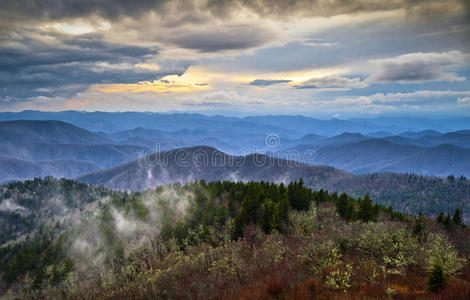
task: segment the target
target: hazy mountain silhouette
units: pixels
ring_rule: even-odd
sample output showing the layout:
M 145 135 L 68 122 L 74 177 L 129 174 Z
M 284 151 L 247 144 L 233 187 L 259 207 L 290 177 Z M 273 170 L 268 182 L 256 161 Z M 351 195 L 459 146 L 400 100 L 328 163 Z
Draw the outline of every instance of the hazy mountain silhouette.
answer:
M 9 121 L 0 123 L 0 182 L 16 179 L 25 179 L 48 176 L 61 177 L 72 177 L 98 169 L 110 167 L 134 160 L 148 152 L 147 148 L 131 145 L 118 145 L 106 138 L 61 121 Z
M 128 114 L 118 114 L 118 116 L 130 116 L 132 122 L 139 123 L 136 116 L 140 116 L 151 124 L 161 124 L 163 129 L 150 129 L 136 126 L 132 129 L 109 133 L 103 132 L 94 133 L 61 121 L 14 121 L 0 122 L 0 155 L 6 168 L 0 171 L 0 179 L 3 181 L 15 178 L 30 178 L 38 176 L 51 175 L 61 177 L 77 176 L 90 171 L 117 166 L 137 159 L 152 151 L 160 152 L 175 149 L 200 146 L 209 146 L 230 154 L 242 156 L 251 153 L 262 153 L 267 150 L 275 152 L 273 156 L 288 159 L 292 159 L 313 165 L 327 165 L 357 174 L 376 172 L 412 172 L 420 174 L 444 176 L 452 174 L 470 176 L 467 165 L 470 148 L 470 131 L 463 130 L 441 134 L 435 130 L 413 131 L 403 131 L 397 135 L 375 138 L 356 132 L 346 132 L 330 137 L 314 133 L 288 135 L 289 129 L 280 131 L 285 135 L 270 134 L 279 139 L 273 149 L 266 142 L 267 132 L 277 127 L 264 123 L 278 121 L 280 126 L 292 120 L 291 128 L 300 120 L 312 122 L 311 118 L 296 116 L 281 116 L 251 117 L 242 119 L 219 116 L 209 117 L 196 114 Z M 106 113 L 90 113 L 64 112 L 62 116 L 74 116 L 79 115 L 88 118 L 100 116 L 113 120 L 117 115 Z M 171 128 L 162 122 L 181 119 L 183 124 Z M 79 166 L 74 172 L 71 167 L 63 166 L 68 160 Z M 283 151 L 293 151 L 296 157 L 277 155 Z M 51 162 L 62 167 L 46 168 L 44 161 Z M 180 126 L 187 126 L 197 121 L 198 127 L 187 129 Z M 308 151 L 316 151 L 313 158 L 311 154 L 306 161 L 304 156 Z M 344 125 L 344 120 L 334 119 L 332 123 Z M 26 115 L 32 114 L 42 116 L 42 113 L 25 112 Z M 352 120 L 364 125 L 364 121 Z
M 141 190 L 163 184 L 178 182 L 184 183 L 189 181 L 200 180 L 213 181 L 217 180 L 252 181 L 288 182 L 302 178 L 313 187 L 319 187 L 323 182 L 353 175 L 348 173 L 328 166 L 313 166 L 297 162 L 274 158 L 259 154 L 253 154 L 245 156 L 231 156 L 208 146 L 201 146 L 156 153 L 144 158 L 112 168 L 98 171 L 79 177 L 78 180 L 88 183 L 99 184 L 125 190 Z
M 298 135 L 296 138 L 312 133 L 330 136 L 336 135 L 346 132 L 358 132 L 364 134 L 372 132 L 383 131 L 396 134 L 408 131 L 434 130 L 441 132 L 455 131 L 470 128 L 470 117 L 460 117 L 441 119 L 432 119 L 416 117 L 391 117 L 365 118 L 353 118 L 345 120 L 334 118 L 325 120 L 302 116 L 275 115 L 271 116 L 254 116 L 242 118 L 219 116 L 207 116 L 200 114 L 177 113 L 171 114 L 143 112 L 90 112 L 72 111 L 54 112 L 24 111 L 15 113 L 11 112 L 0 113 L 0 121 L 15 120 L 60 120 L 91 131 L 102 131 L 108 133 L 125 130 L 131 130 L 138 127 L 168 131 L 174 131 L 184 129 L 206 129 L 211 130 L 236 129 L 240 131 L 255 133 L 275 133 L 281 136 Z
M 103 137 L 67 123 L 59 121 L 9 121 L 5 122 L 0 122 L 0 143 L 40 142 L 45 143 L 79 144 L 101 144 L 112 143 L 111 141 Z
M 13 157 L 34 162 L 49 160 L 80 160 L 92 162 L 97 165 L 103 168 L 109 167 L 133 160 L 144 155 L 148 152 L 147 148 L 138 146 L 128 145 L 102 144 L 98 145 L 70 144 L 27 143 L 10 143 L 6 144 L 0 144 L 0 155 L 9 157 Z
M 444 176 L 453 175 L 458 176 L 462 175 L 466 176 L 470 176 L 469 160 L 470 158 L 470 149 L 446 144 L 428 147 L 419 146 L 405 142 L 409 140 L 400 137 L 396 137 L 392 139 L 387 138 L 381 139 L 371 139 L 356 143 L 348 143 L 340 145 L 320 147 L 317 145 L 301 145 L 282 151 L 273 154 L 274 156 L 286 158 L 285 154 L 296 153 L 296 157 L 305 162 L 315 165 L 327 165 L 357 174 L 380 172 L 416 173 L 425 175 Z M 303 160 L 305 152 L 313 150 L 316 154 L 308 161 Z
M 0 183 L 16 180 L 22 180 L 40 177 L 52 176 L 58 178 L 66 177 L 71 178 L 81 174 L 100 169 L 100 166 L 88 161 L 72 160 L 58 160 L 34 162 L 13 158 L 0 158 Z
M 421 131 L 417 131 L 417 132 L 412 131 L 408 131 L 400 133 L 397 135 L 406 138 L 410 138 L 414 139 L 423 137 L 428 136 L 438 136 L 442 134 L 442 133 L 439 132 L 434 130 L 425 130 Z

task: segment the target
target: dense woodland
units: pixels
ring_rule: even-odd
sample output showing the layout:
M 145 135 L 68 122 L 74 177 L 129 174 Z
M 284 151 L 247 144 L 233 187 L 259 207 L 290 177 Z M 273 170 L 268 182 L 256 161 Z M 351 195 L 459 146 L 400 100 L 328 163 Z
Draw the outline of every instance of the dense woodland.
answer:
M 458 207 L 462 212 L 467 223 L 470 222 L 470 180 L 463 176 L 456 177 L 450 176 L 444 178 L 440 177 L 422 176 L 415 174 L 377 173 L 348 178 L 327 184 L 324 186 L 331 190 L 336 190 L 343 191 L 355 197 L 369 195 L 375 201 L 386 206 L 392 206 L 394 210 L 411 214 L 416 215 L 420 212 L 427 216 L 436 216 L 442 211 L 454 212 Z
M 359 298 L 376 299 L 465 299 L 470 293 L 470 230 L 465 226 L 460 210 L 444 211 L 435 219 L 396 212 L 392 208 L 374 203 L 368 195 L 359 198 L 305 187 L 302 180 L 285 185 L 262 182 L 194 182 L 184 185 L 176 184 L 136 193 L 118 192 L 65 180 L 46 179 L 14 183 L 1 187 L 0 210 L 3 222 L 10 225 L 1 227 L 0 270 L 2 276 L 0 290 L 6 299 L 70 298 L 75 299 L 229 299 L 264 299 L 268 298 L 289 299 L 355 299 Z
M 37 228 L 38 224 L 46 223 L 55 218 L 60 219 L 61 216 L 66 216 L 73 210 L 95 201 L 113 192 L 100 186 L 93 186 L 66 179 L 57 180 L 51 177 L 45 177 L 47 178 L 30 180 L 22 182 L 19 181 L 0 186 L 0 224 L 1 230 L 0 241 L 0 245 L 8 241 L 19 237 L 24 234 L 31 232 Z

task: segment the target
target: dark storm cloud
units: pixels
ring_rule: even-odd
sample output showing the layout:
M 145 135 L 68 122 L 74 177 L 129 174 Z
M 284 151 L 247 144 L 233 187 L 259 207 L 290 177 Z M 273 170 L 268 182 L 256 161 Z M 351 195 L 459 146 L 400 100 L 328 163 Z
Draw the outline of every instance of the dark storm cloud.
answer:
M 249 83 L 249 85 L 258 86 L 268 86 L 276 84 L 285 83 L 291 82 L 291 80 L 272 80 L 256 79 Z
M 451 51 L 444 53 L 414 53 L 402 55 L 395 58 L 375 60 L 371 62 L 375 65 L 374 73 L 368 79 L 368 81 L 377 83 L 396 82 L 417 82 L 440 81 L 460 81 L 465 79 L 452 72 L 446 71 L 448 67 L 464 65 L 466 60 L 465 55 L 458 51 Z
M 169 38 L 170 42 L 177 45 L 182 48 L 197 50 L 201 52 L 214 52 L 228 50 L 239 50 L 252 48 L 263 45 L 272 38 L 273 34 L 261 27 L 255 26 L 240 25 L 236 26 L 228 26 L 214 29 L 210 28 L 207 32 L 190 32 L 184 31 Z
M 287 18 L 303 16 L 304 17 L 313 17 L 317 16 L 328 17 L 344 14 L 354 14 L 368 12 L 386 11 L 398 9 L 405 9 L 408 13 L 409 17 L 426 20 L 435 23 L 439 23 L 441 18 L 445 16 L 455 8 L 455 1 L 427 0 L 331 0 L 327 1 L 321 0 L 259 0 L 255 1 L 251 0 L 209 0 L 206 5 L 213 15 L 218 16 L 229 17 L 235 11 L 239 9 L 247 9 L 263 17 L 270 17 Z M 456 0 L 463 4 L 465 9 L 462 15 L 466 14 L 467 18 L 467 23 L 470 23 L 470 0 Z
M 132 1 L 124 0 L 2 0 L 0 7 L 0 16 L 5 24 L 18 22 L 48 20 L 56 20 L 81 17 L 98 16 L 110 20 L 115 20 L 121 17 L 137 17 L 150 11 L 164 16 L 176 12 L 180 15 L 186 15 L 186 20 L 191 19 L 196 22 L 201 22 L 201 16 L 221 18 L 233 17 L 234 13 L 242 9 L 248 10 L 261 16 L 286 17 L 295 15 L 310 16 L 330 16 L 334 15 L 405 8 L 409 9 L 413 13 L 418 13 L 424 15 L 436 15 L 436 11 L 442 10 L 443 4 L 437 10 L 433 9 L 432 4 L 440 2 L 435 0 L 399 0 L 395 1 L 383 0 L 357 0 L 353 1 L 347 0 L 333 0 L 329 1 L 315 0 L 259 0 L 255 1 L 249 0 L 210 0 L 204 1 L 182 0 L 136 0 Z M 424 9 L 417 11 L 412 9 L 418 5 L 424 5 Z M 468 0 L 461 0 L 468 10 L 469 6 Z
M 210 0 L 207 7 L 221 15 L 227 15 L 235 8 L 243 7 L 264 16 L 284 16 L 300 14 L 304 16 L 329 16 L 339 14 L 352 13 L 364 11 L 370 11 L 385 10 L 397 8 L 413 3 L 426 2 L 426 0 L 381 1 L 361 0 L 352 1 L 348 0 L 334 0 L 330 1 L 314 0 L 294 0 L 290 1 L 280 0 L 260 0 L 256 1 L 248 0 Z
M 0 7 L 0 15 L 6 21 L 17 22 L 15 21 L 25 22 L 23 21 L 57 20 L 70 18 L 85 17 L 94 15 L 109 19 L 115 19 L 124 16 L 136 16 L 153 9 L 158 10 L 167 1 L 147 0 L 136 0 L 132 1 L 124 0 L 2 0 Z
M 82 90 L 91 84 L 106 83 L 133 83 L 148 80 L 154 80 L 170 74 L 176 74 L 181 75 L 190 64 L 182 61 L 178 67 L 163 69 L 158 71 L 134 67 L 135 64 L 147 58 L 158 54 L 158 49 L 145 47 L 129 46 L 105 42 L 97 35 L 84 35 L 75 38 L 65 35 L 54 34 L 52 43 L 50 37 L 42 40 L 29 37 L 32 32 L 23 32 L 14 39 L 10 39 L 8 43 L 2 43 L 0 47 L 0 86 L 5 88 L 0 89 L 0 96 L 8 96 L 14 99 L 22 99 L 34 96 L 43 95 L 53 96 L 60 95 L 68 95 Z M 64 89 L 68 86 L 73 88 Z
M 295 88 L 300 89 L 306 89 L 327 88 L 363 88 L 368 85 L 358 77 L 354 78 L 349 78 L 338 76 L 327 76 L 325 77 L 313 78 L 305 81 L 298 85 L 295 85 Z
M 395 83 L 415 83 L 445 81 L 449 82 L 466 80 L 466 78 L 448 70 L 450 67 L 464 66 L 467 56 L 458 51 L 451 51 L 440 53 L 433 52 L 429 53 L 410 53 L 391 58 L 383 59 L 377 59 L 369 61 L 370 65 L 370 73 L 366 78 L 362 79 L 358 77 L 349 78 L 335 75 L 315 78 L 311 78 L 293 87 L 300 89 L 335 88 L 344 88 L 348 89 L 365 88 L 372 84 Z
M 71 37 L 67 35 L 53 34 L 49 34 L 43 33 L 44 41 L 30 36 L 36 32 L 26 31 L 21 31 L 15 36 L 18 38 L 0 40 L 4 42 L 0 44 L 0 68 L 3 70 L 14 70 L 18 68 L 40 65 L 63 64 L 77 62 L 89 62 L 106 61 L 112 63 L 124 61 L 132 62 L 137 61 L 143 57 L 158 54 L 158 48 L 152 48 L 129 46 L 104 42 L 101 36 L 97 35 L 84 35 L 77 37 Z M 53 42 L 49 42 L 52 38 Z
M 470 0 L 462 0 L 462 1 L 464 4 L 466 12 L 466 16 L 469 21 L 470 21 Z

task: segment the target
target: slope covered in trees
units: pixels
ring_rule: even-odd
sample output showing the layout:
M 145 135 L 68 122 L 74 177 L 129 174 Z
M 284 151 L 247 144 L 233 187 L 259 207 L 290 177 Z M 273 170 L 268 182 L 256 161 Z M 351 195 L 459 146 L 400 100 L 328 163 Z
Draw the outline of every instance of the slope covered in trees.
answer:
M 199 182 L 160 187 L 136 193 L 112 192 L 97 187 L 49 179 L 45 181 L 39 180 L 3 187 L 4 191 L 14 188 L 26 195 L 40 192 L 40 199 L 56 197 L 45 192 L 66 185 L 67 191 L 80 193 L 84 197 L 72 199 L 70 207 L 76 208 L 66 217 L 48 216 L 48 223 L 37 219 L 31 221 L 36 230 L 25 231 L 16 239 L 2 244 L 0 254 L 1 294 L 24 299 L 88 298 L 99 299 L 234 299 L 257 299 L 274 298 L 287 299 L 336 298 L 457 299 L 470 293 L 470 267 L 467 260 L 470 256 L 470 231 L 462 223 L 460 212 L 456 211 L 447 217 L 444 211 L 440 221 L 394 212 L 391 208 L 376 204 L 367 196 L 359 198 L 306 188 L 301 180 L 286 185 L 263 182 Z M 56 202 L 37 204 L 46 211 L 57 202 L 66 201 L 56 198 Z M 9 203 L 19 206 L 19 198 Z
M 10 240 L 14 240 L 21 237 L 24 237 L 42 226 L 53 224 L 53 220 L 60 220 L 71 215 L 77 210 L 78 211 L 87 205 L 95 202 L 99 199 L 112 194 L 112 192 L 102 187 L 83 184 L 75 181 L 63 179 L 58 180 L 51 177 L 47 177 L 43 179 L 28 180 L 23 182 L 13 182 L 6 185 L 0 186 L 0 245 Z
M 391 205 L 395 210 L 416 214 L 420 211 L 429 216 L 435 216 L 442 210 L 452 211 L 460 207 L 466 220 L 470 222 L 470 181 L 463 177 L 456 177 L 442 178 L 409 174 L 379 173 L 375 174 L 355 175 L 327 166 L 314 166 L 293 161 L 270 157 L 261 154 L 242 156 L 232 156 L 210 147 L 201 146 L 174 150 L 155 154 L 124 165 L 98 171 L 79 177 L 79 181 L 92 184 L 102 184 L 111 188 L 136 191 L 154 187 L 158 185 L 171 184 L 177 182 L 185 183 L 196 179 L 210 181 L 224 180 L 241 181 L 265 181 L 285 184 L 303 178 L 306 186 L 318 190 L 322 188 L 331 191 L 344 192 L 362 197 L 369 193 L 373 200 L 387 206 Z
M 369 194 L 373 200 L 386 206 L 390 205 L 396 210 L 408 213 L 416 214 L 422 211 L 425 215 L 432 216 L 436 216 L 441 210 L 446 211 L 453 211 L 457 208 L 461 209 L 467 222 L 470 220 L 470 181 L 464 177 L 458 177 L 450 176 L 446 178 L 423 176 L 412 174 L 378 173 L 374 174 L 361 175 L 351 178 L 346 178 L 324 185 L 325 189 L 343 192 L 356 196 L 362 196 Z
M 275 158 L 260 154 L 252 154 L 244 156 L 236 156 L 227 154 L 209 146 L 199 146 L 179 149 L 152 154 L 132 162 L 115 167 L 98 171 L 78 177 L 79 181 L 92 184 L 101 184 L 116 189 L 137 191 L 155 187 L 157 185 L 171 184 L 177 182 L 184 183 L 196 180 L 217 181 L 217 180 L 250 181 L 288 182 L 304 178 L 309 186 L 319 189 L 323 183 L 337 180 L 344 177 L 350 177 L 352 174 L 327 166 L 314 166 L 298 162 Z

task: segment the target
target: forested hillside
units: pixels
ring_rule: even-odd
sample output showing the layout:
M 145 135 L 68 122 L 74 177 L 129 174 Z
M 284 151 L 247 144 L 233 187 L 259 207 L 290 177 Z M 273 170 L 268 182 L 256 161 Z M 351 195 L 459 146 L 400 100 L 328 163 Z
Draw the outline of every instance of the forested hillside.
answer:
M 293 299 L 332 298 L 461 299 L 470 293 L 470 231 L 464 224 L 459 210 L 440 216 L 438 220 L 394 212 L 391 208 L 373 203 L 369 196 L 358 198 L 305 187 L 302 180 L 287 185 L 262 182 L 196 182 L 159 187 L 136 193 L 115 192 L 74 182 L 48 178 L 3 186 L 0 207 L 10 224 L 28 222 L 29 226 L 18 227 L 0 247 L 1 292 L 7 298 L 30 299 L 84 298 L 89 299 L 264 299 L 268 298 Z M 42 212 L 32 219 L 27 216 L 37 211 Z M 2 225 L 2 236 L 8 232 Z
M 260 154 L 251 154 L 243 156 L 230 155 L 208 146 L 200 146 L 179 149 L 152 154 L 141 158 L 135 161 L 111 168 L 105 169 L 78 177 L 79 181 L 92 184 L 102 184 L 111 188 L 137 191 L 155 187 L 157 185 L 171 184 L 177 182 L 184 183 L 196 180 L 216 181 L 220 180 L 249 181 L 289 182 L 303 178 L 312 188 L 320 188 L 323 183 L 354 175 L 328 166 L 314 166 L 298 162 L 275 158 Z
M 0 186 L 0 225 L 1 231 L 0 240 L 0 244 L 25 236 L 42 226 L 51 225 L 55 225 L 54 220 L 60 220 L 65 219 L 78 211 L 88 204 L 94 203 L 98 200 L 108 195 L 112 195 L 111 191 L 102 187 L 83 184 L 75 181 L 63 179 L 58 180 L 51 177 L 47 177 L 44 179 L 37 179 L 20 182 L 13 182 L 6 185 Z
M 462 211 L 465 219 L 470 222 L 470 181 L 464 177 L 453 177 L 443 178 L 410 174 L 380 173 L 360 175 L 354 175 L 332 167 L 311 165 L 262 155 L 232 156 L 210 147 L 192 147 L 153 154 L 133 162 L 95 172 L 79 177 L 79 181 L 92 184 L 102 184 L 111 188 L 137 191 L 152 188 L 158 185 L 171 184 L 177 182 L 184 183 L 196 180 L 216 181 L 221 180 L 244 181 L 265 181 L 277 183 L 288 183 L 302 178 L 307 186 L 313 189 L 326 189 L 340 193 L 344 192 L 362 197 L 368 193 L 373 200 L 399 211 L 417 214 L 421 211 L 428 216 L 437 216 L 440 211 L 455 210 L 458 206 Z
M 356 196 L 363 196 L 368 194 L 377 202 L 387 206 L 391 205 L 395 210 L 415 214 L 421 212 L 429 216 L 434 216 L 438 215 L 440 211 L 454 211 L 457 207 L 461 209 L 466 220 L 470 222 L 470 182 L 467 178 L 450 176 L 446 178 L 423 176 L 412 174 L 378 173 L 372 174 L 361 175 L 349 178 L 343 178 L 335 182 L 331 182 L 323 187 L 326 189 L 349 193 Z

